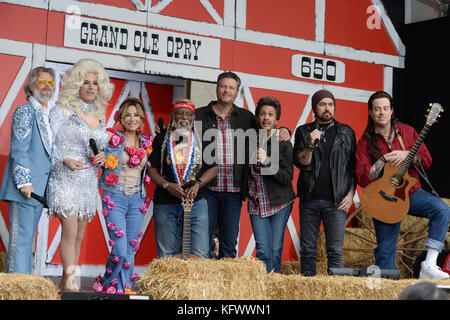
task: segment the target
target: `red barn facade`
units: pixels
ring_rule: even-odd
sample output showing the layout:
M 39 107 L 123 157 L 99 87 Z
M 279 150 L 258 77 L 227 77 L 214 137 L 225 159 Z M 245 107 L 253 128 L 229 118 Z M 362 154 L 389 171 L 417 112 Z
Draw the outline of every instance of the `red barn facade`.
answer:
M 287 0 L 283 1 L 263 0 L 51 0 L 0 0 L 0 66 L 4 72 L 0 82 L 0 175 L 2 175 L 9 152 L 11 118 L 15 108 L 26 101 L 23 86 L 31 69 L 40 65 L 54 67 L 59 85 L 65 71 L 81 58 L 94 58 L 105 66 L 116 88 L 106 113 L 111 125 L 113 120 L 111 116 L 126 96 L 139 96 L 144 102 L 148 116 L 147 130 L 154 134 L 155 120 L 161 117 L 168 121 L 169 107 L 173 100 L 184 96 L 186 80 L 212 83 L 223 70 L 232 70 L 242 78 L 242 87 L 235 104 L 253 111 L 259 98 L 268 94 L 277 97 L 282 105 L 282 115 L 279 125 L 286 126 L 293 132 L 300 125 L 312 120 L 310 97 L 317 90 L 325 88 L 333 92 L 337 100 L 336 120 L 352 125 L 359 139 L 365 126 L 367 115 L 366 103 L 371 93 L 380 90 L 392 91 L 393 68 L 404 68 L 405 48 L 388 17 L 380 0 Z M 101 213 L 88 225 L 82 247 L 79 273 L 85 276 L 96 276 L 103 272 L 109 250 L 106 226 Z M 34 273 L 46 275 L 61 275 L 61 268 L 58 248 L 61 232 L 58 220 L 50 220 L 43 213 L 37 233 Z M 136 257 L 136 270 L 139 274 L 156 255 L 151 205 L 145 217 L 143 227 L 144 237 Z M 283 260 L 298 260 L 299 243 L 298 230 L 298 202 L 297 198 L 285 236 Z M 245 204 L 242 209 L 239 242 L 239 256 L 253 255 L 255 246 Z M 0 251 L 7 251 L 9 221 L 7 203 L 0 202 Z M 53 108 L 56 98 L 47 105 Z M 150 186 L 149 191 L 151 196 L 155 186 Z M 296 170 L 294 185 L 298 175 Z

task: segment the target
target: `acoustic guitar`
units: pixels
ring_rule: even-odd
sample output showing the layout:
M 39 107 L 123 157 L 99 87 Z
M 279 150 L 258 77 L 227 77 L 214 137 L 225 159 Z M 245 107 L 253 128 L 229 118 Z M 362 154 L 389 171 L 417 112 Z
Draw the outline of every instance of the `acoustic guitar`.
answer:
M 428 131 L 431 126 L 436 120 L 443 108 L 437 103 L 432 103 L 430 107 L 426 123 L 405 160 L 400 166 L 392 166 L 388 163 L 385 164 L 383 176 L 369 184 L 367 187 L 362 190 L 361 197 L 361 207 L 369 214 L 376 219 L 383 222 L 392 224 L 399 222 L 405 218 L 409 209 L 409 190 L 418 180 L 410 176 L 407 172 L 410 166 L 413 162 L 414 158 Z
M 189 199 L 183 198 L 182 200 L 182 204 L 184 212 L 183 221 L 182 242 L 181 255 L 181 259 L 186 260 L 191 258 L 191 243 L 190 239 L 191 231 L 191 212 L 193 205 L 194 201 L 193 199 Z

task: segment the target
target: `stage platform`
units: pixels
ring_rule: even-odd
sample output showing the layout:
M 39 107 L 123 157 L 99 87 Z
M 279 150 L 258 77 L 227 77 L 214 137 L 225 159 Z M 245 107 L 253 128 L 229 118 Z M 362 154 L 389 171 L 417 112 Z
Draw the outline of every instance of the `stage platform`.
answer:
M 80 290 L 79 292 L 68 292 L 64 291 L 60 292 L 61 294 L 61 300 L 152 300 L 150 296 L 146 295 L 140 295 L 138 291 L 137 294 L 117 294 L 95 293 L 93 289 L 94 278 L 86 277 L 81 277 L 77 279 Z M 46 277 L 50 279 L 58 288 L 61 277 Z

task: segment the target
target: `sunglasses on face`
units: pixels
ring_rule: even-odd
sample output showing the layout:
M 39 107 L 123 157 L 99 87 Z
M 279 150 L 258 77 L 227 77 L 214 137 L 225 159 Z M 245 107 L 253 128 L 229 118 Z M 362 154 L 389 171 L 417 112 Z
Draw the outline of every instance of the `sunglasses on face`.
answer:
M 175 112 L 174 110 L 174 114 L 177 115 L 182 116 L 180 115 L 185 115 L 191 117 L 195 114 L 191 111 L 176 110 Z
M 39 79 L 37 82 L 38 85 L 41 86 L 45 85 L 47 83 L 49 86 L 54 87 L 55 85 L 55 81 L 53 80 Z

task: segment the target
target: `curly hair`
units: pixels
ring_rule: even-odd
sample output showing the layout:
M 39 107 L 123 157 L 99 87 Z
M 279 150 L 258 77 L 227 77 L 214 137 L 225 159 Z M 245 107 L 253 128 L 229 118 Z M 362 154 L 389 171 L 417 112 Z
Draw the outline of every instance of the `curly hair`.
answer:
M 369 113 L 367 125 L 363 134 L 367 137 L 368 143 L 368 149 L 370 157 L 373 164 L 381 155 L 381 151 L 378 145 L 377 140 L 377 135 L 375 132 L 374 122 L 372 118 Z M 368 110 L 371 111 L 373 107 L 373 100 L 381 98 L 386 98 L 389 100 L 391 109 L 394 109 L 393 103 L 393 99 L 391 95 L 384 91 L 380 91 L 373 93 L 370 97 L 368 101 Z M 393 130 L 395 124 L 400 121 L 392 114 L 391 119 L 391 130 Z
M 97 80 L 98 90 L 97 97 L 94 103 L 96 109 L 96 113 L 100 118 L 104 118 L 107 101 L 111 98 L 114 86 L 110 81 L 109 77 L 104 68 L 100 63 L 92 59 L 82 59 L 75 63 L 72 69 L 64 75 L 63 86 L 61 89 L 57 102 L 60 107 L 71 110 L 75 112 L 79 108 L 77 100 L 78 100 L 80 89 L 85 79 L 87 73 L 91 72 L 97 74 Z

